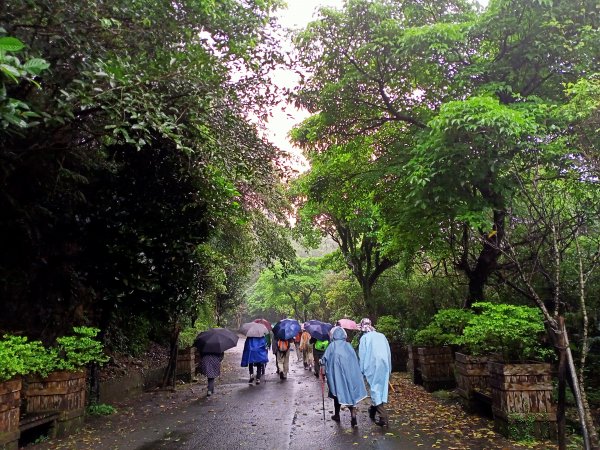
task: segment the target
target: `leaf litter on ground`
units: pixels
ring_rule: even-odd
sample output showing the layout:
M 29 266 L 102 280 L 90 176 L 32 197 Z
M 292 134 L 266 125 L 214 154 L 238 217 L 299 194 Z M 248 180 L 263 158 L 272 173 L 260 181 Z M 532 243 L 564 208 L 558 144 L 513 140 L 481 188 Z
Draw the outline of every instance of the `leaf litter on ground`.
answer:
M 553 450 L 558 448 L 556 444 L 550 441 L 522 442 L 511 441 L 493 430 L 493 420 L 474 414 L 470 414 L 463 410 L 458 398 L 453 395 L 437 395 L 428 392 L 421 386 L 415 385 L 410 379 L 408 374 L 404 372 L 393 372 L 390 381 L 393 387 L 390 391 L 388 407 L 392 424 L 391 428 L 402 427 L 403 431 L 412 434 L 411 439 L 418 444 L 422 435 L 428 436 L 427 442 L 434 440 L 433 448 L 443 448 L 455 450 L 514 450 L 521 449 L 544 450 Z

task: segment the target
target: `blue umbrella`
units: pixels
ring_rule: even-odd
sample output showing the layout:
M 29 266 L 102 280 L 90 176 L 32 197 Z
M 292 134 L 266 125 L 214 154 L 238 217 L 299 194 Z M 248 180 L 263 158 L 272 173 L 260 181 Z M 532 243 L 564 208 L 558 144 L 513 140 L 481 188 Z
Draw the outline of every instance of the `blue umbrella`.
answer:
M 304 330 L 309 332 L 310 336 L 319 340 L 329 340 L 329 332 L 334 326 L 331 324 L 315 320 L 311 320 L 304 324 Z
M 278 339 L 285 339 L 285 340 L 294 338 L 300 331 L 301 329 L 300 323 L 294 319 L 285 319 L 278 321 L 273 328 L 273 332 L 274 336 Z

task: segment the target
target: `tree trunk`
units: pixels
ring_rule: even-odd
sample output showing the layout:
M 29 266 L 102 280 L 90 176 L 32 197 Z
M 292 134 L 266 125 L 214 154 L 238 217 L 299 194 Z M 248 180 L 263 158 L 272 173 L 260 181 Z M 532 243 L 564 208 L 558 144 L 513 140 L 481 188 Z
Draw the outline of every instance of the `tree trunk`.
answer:
M 484 288 L 491 274 L 496 270 L 498 260 L 502 253 L 500 246 L 503 240 L 505 232 L 504 231 L 506 212 L 501 210 L 494 210 L 493 214 L 494 218 L 493 230 L 488 235 L 484 237 L 483 247 L 480 253 L 475 266 L 471 271 L 467 268 L 466 273 L 469 280 L 469 288 L 468 295 L 463 306 L 466 309 L 470 309 L 473 303 L 484 300 Z
M 361 285 L 363 296 L 364 305 L 366 313 L 369 318 L 374 321 L 376 320 L 376 307 L 373 303 L 372 298 L 372 287 L 366 279 L 362 279 Z
M 170 338 L 170 354 L 169 361 L 164 373 L 162 383 L 161 385 L 164 389 L 168 386 L 175 387 L 176 367 L 177 363 L 178 347 L 178 338 L 180 331 L 179 324 L 177 320 L 176 320 L 173 327 Z

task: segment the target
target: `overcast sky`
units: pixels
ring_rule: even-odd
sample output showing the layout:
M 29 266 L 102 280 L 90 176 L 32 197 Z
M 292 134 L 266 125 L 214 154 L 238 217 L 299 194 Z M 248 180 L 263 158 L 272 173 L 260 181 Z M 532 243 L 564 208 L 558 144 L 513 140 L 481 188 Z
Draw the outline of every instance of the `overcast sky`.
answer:
M 291 153 L 293 157 L 299 157 L 300 151 L 293 148 L 289 142 L 287 135 L 292 127 L 307 117 L 306 111 L 298 111 L 292 105 L 284 107 L 286 109 L 277 108 L 272 112 L 273 116 L 267 124 L 269 140 L 275 144 L 280 148 Z M 312 20 L 317 9 L 321 6 L 327 6 L 340 7 L 344 4 L 342 0 L 288 0 L 288 5 L 287 9 L 280 11 L 279 15 L 281 24 L 285 27 L 294 29 L 303 28 Z M 293 72 L 282 71 L 278 71 L 272 76 L 277 85 L 290 87 L 296 84 L 297 78 Z

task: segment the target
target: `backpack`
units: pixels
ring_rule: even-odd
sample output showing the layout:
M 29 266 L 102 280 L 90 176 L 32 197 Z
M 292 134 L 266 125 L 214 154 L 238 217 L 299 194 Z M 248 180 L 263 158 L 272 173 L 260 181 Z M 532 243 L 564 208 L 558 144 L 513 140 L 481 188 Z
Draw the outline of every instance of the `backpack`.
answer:
M 277 341 L 277 347 L 280 352 L 287 352 L 289 349 L 289 341 L 287 340 L 281 340 L 281 339 Z
M 324 352 L 327 348 L 329 344 L 329 341 L 325 340 L 317 340 L 314 345 L 314 347 L 316 350 Z

